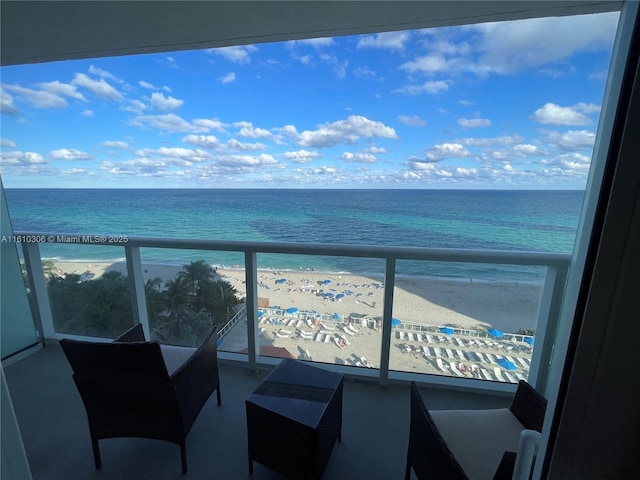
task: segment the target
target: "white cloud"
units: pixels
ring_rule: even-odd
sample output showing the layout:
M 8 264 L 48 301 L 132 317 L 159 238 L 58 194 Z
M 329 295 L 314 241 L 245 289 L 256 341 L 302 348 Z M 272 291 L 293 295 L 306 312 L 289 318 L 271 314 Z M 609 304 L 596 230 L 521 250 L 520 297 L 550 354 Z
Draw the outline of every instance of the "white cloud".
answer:
M 101 145 L 109 148 L 113 148 L 126 150 L 130 150 L 131 148 L 127 142 L 123 141 L 105 141 L 101 143 Z
M 325 63 L 332 67 L 332 69 L 336 75 L 340 78 L 344 78 L 346 75 L 346 73 L 349 62 L 348 60 L 339 60 L 337 56 L 325 53 L 320 55 L 319 58 Z
M 216 119 L 195 119 L 193 122 L 194 126 L 201 130 L 198 131 L 207 131 L 212 130 L 222 132 L 224 131 L 225 124 Z
M 517 144 L 512 147 L 514 152 L 518 154 L 527 156 L 532 155 L 536 155 L 540 153 L 540 149 L 538 146 L 531 144 Z
M 265 129 L 259 128 L 254 128 L 251 122 L 245 122 L 236 122 L 232 125 L 239 128 L 238 136 L 245 138 L 259 138 L 264 139 L 269 138 L 272 136 L 271 132 Z
M 13 97 L 2 88 L 0 88 L 0 113 L 9 115 L 13 116 L 19 114 L 20 112 L 15 106 L 13 102 Z
M 157 90 L 159 89 L 152 84 L 148 82 L 141 80 L 138 83 L 139 86 L 146 89 L 153 90 Z
M 86 102 L 86 98 L 81 93 L 77 91 L 76 85 L 66 84 L 59 81 L 53 81 L 51 82 L 40 83 L 36 85 L 46 91 L 59 96 L 64 96 L 78 100 Z
M 322 154 L 316 151 L 309 151 L 302 149 L 302 150 L 287 152 L 284 153 L 284 157 L 289 160 L 290 160 L 294 163 L 298 163 L 303 164 L 313 160 L 314 159 L 322 157 Z
M 599 112 L 600 107 L 594 104 L 587 104 L 582 102 L 570 107 L 562 107 L 553 103 L 547 103 L 542 107 L 535 111 L 531 118 L 536 121 L 543 124 L 567 125 L 576 126 L 592 124 L 592 120 L 586 115 Z
M 229 72 L 229 73 L 223 76 L 219 77 L 219 81 L 223 84 L 231 83 L 235 81 L 236 80 L 236 76 L 234 72 Z
M 49 108 L 64 108 L 68 106 L 67 101 L 60 95 L 43 90 L 36 90 L 20 86 L 21 85 L 5 85 L 4 88 L 18 95 L 21 100 L 25 101 L 35 107 L 44 109 Z M 4 103 L 4 97 L 3 99 L 3 105 Z
M 207 132 L 209 129 L 203 126 L 199 126 L 192 124 L 175 114 L 171 113 L 170 114 L 152 115 L 141 115 L 136 117 L 129 122 L 131 125 L 143 128 L 152 128 L 167 132 Z
M 99 80 L 92 79 L 85 74 L 77 73 L 72 82 L 73 85 L 85 88 L 89 90 L 98 97 L 104 100 L 112 100 L 121 101 L 124 99 L 121 93 L 117 91 L 114 87 L 109 84 L 102 78 Z
M 583 173 L 587 173 L 589 169 L 591 160 L 590 157 L 579 153 L 567 153 L 556 156 L 550 159 L 544 160 L 541 163 L 545 165 L 556 166 L 564 170 L 575 171 L 582 171 Z
M 425 153 L 426 160 L 429 162 L 438 162 L 447 158 L 462 157 L 470 156 L 470 152 L 461 144 L 455 143 L 444 143 L 433 146 L 427 149 Z
M 88 70 L 89 73 L 93 75 L 115 81 L 118 83 L 124 83 L 119 79 L 109 72 L 93 65 L 91 65 Z
M 418 58 L 413 61 L 406 62 L 400 66 L 401 69 L 411 73 L 415 73 L 432 74 L 444 72 L 449 72 L 452 68 L 451 62 L 441 55 L 437 54 L 430 54 Z
M 481 37 L 473 45 L 483 53 L 479 60 L 480 67 L 485 71 L 506 74 L 518 73 L 523 70 L 561 61 L 569 58 L 576 52 L 591 50 L 610 50 L 613 44 L 619 13 L 614 12 L 597 15 L 586 15 L 563 17 L 548 17 L 516 21 L 479 24 L 468 28 L 479 33 Z
M 203 136 L 205 135 L 189 135 L 182 138 L 182 141 L 186 143 L 204 148 L 212 149 L 217 148 L 221 148 L 222 144 L 215 136 L 211 135 Z
M 151 103 L 154 108 L 161 111 L 169 111 L 178 109 L 185 101 L 170 96 L 166 98 L 163 93 L 158 92 L 154 92 L 151 96 Z
M 426 125 L 426 121 L 420 118 L 419 116 L 415 115 L 410 116 L 406 115 L 402 115 L 398 116 L 399 121 L 408 126 L 418 127 Z
M 93 117 L 94 115 L 94 111 L 90 109 L 84 109 L 81 114 L 84 116 L 89 117 Z
M 489 127 L 492 125 L 491 120 L 484 118 L 475 118 L 471 119 L 461 118 L 456 122 L 461 126 L 466 128 Z
M 425 93 L 432 94 L 437 94 L 448 90 L 449 86 L 446 81 L 439 80 L 437 81 L 428 81 L 420 85 L 413 85 L 407 86 L 394 90 L 394 92 L 401 93 L 407 95 L 417 95 Z
M 0 165 L 22 166 L 27 165 L 32 165 L 43 164 L 47 163 L 44 158 L 40 154 L 33 152 L 28 152 L 17 151 L 13 152 L 0 152 Z
M 310 45 L 318 50 L 326 47 L 334 45 L 335 43 L 334 39 L 330 37 L 322 37 L 318 38 L 310 39 L 297 40 L 290 42 L 294 45 Z
M 245 64 L 250 63 L 251 59 L 250 55 L 254 52 L 258 51 L 258 48 L 252 45 L 247 45 L 243 46 L 234 46 L 209 49 L 205 51 L 208 53 L 212 53 L 221 56 L 234 63 Z
M 17 145 L 12 141 L 8 139 L 4 138 L 0 138 L 0 146 L 3 147 L 15 148 Z
M 361 37 L 357 43 L 357 48 L 371 48 L 395 50 L 404 50 L 410 36 L 409 32 L 405 31 L 399 32 L 389 32 L 368 36 Z
M 377 160 L 376 156 L 371 153 L 361 152 L 351 153 L 353 152 L 344 152 L 340 158 L 347 162 L 370 163 L 375 163 Z
M 517 135 L 506 135 L 499 137 L 475 138 L 473 137 L 460 139 L 456 142 L 469 146 L 483 146 L 506 145 L 511 145 L 520 143 L 524 141 L 524 137 Z
M 283 128 L 284 132 L 294 137 L 296 141 L 300 146 L 321 148 L 328 147 L 343 143 L 349 144 L 354 143 L 361 138 L 373 138 L 373 137 L 394 139 L 398 138 L 394 129 L 385 125 L 381 122 L 370 120 L 363 116 L 353 115 L 344 120 L 322 125 L 316 130 L 310 131 L 304 131 L 298 134 L 295 127 L 289 126 Z
M 571 130 L 561 133 L 556 131 L 549 133 L 547 140 L 550 144 L 564 150 L 573 150 L 593 147 L 595 142 L 595 133 L 587 130 Z
M 144 111 L 148 109 L 148 105 L 143 102 L 139 100 L 129 100 L 129 104 L 130 105 L 121 107 L 119 108 L 123 111 L 131 112 L 136 114 L 140 114 Z
M 75 149 L 58 149 L 50 152 L 50 156 L 55 159 L 70 160 L 70 161 L 83 160 L 89 160 L 93 158 L 92 154 Z
M 230 139 L 226 144 L 227 147 L 234 150 L 247 151 L 260 150 L 264 150 L 268 147 L 261 143 L 243 143 L 235 139 Z
M 177 147 L 161 147 L 157 149 L 148 148 L 136 151 L 135 155 L 139 157 L 149 158 L 150 157 L 160 157 L 166 160 L 173 160 L 177 159 L 192 162 L 202 162 L 210 158 L 210 154 L 204 150 L 198 149 L 192 149 Z M 179 162 L 180 166 L 184 163 Z
M 228 155 L 219 157 L 216 159 L 216 163 L 221 166 L 237 168 L 240 167 L 253 167 L 276 166 L 281 164 L 272 156 L 267 154 L 262 154 L 258 156 L 244 155 Z

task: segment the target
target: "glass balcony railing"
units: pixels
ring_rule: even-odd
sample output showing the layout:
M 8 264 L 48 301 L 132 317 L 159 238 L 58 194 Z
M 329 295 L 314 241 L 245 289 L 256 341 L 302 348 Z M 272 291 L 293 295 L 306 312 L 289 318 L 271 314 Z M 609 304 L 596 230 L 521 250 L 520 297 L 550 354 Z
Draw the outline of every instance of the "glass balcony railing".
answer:
M 570 256 L 565 254 L 392 247 L 216 241 L 184 239 L 126 238 L 119 242 L 100 241 L 94 236 L 74 236 L 74 243 L 91 243 L 87 248 L 115 249 L 114 260 L 95 264 L 41 261 L 39 243 L 23 243 L 26 270 L 42 337 L 55 339 L 70 336 L 113 338 L 131 324 L 140 321 L 149 338 L 168 344 L 194 345 L 214 324 L 218 324 L 220 358 L 241 361 L 254 370 L 261 363 L 272 363 L 282 356 L 322 363 L 355 376 L 376 377 L 382 385 L 390 380 L 419 378 L 423 382 L 501 390 L 523 378 L 538 386 L 545 383 Z M 480 280 L 483 269 L 495 269 L 496 265 L 528 269 L 538 281 L 525 282 L 496 278 Z M 331 257 L 358 257 L 362 272 L 330 272 L 318 270 Z M 473 279 L 441 275 L 443 265 L 472 267 L 479 274 Z M 64 244 L 66 235 L 30 236 Z M 273 264 L 289 265 L 287 269 L 266 268 Z

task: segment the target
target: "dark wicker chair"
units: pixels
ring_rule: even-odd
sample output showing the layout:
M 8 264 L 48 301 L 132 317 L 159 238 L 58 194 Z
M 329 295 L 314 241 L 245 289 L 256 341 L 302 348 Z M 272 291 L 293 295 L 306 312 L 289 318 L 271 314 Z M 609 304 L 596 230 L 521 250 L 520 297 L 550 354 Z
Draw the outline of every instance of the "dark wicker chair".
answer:
M 158 343 L 145 341 L 142 325 L 138 324 L 109 344 L 63 339 L 60 344 L 73 370 L 73 377 L 86 409 L 96 469 L 102 468 L 98 440 L 121 437 L 139 437 L 163 440 L 178 444 L 181 451 L 182 473 L 187 473 L 186 438 L 199 413 L 213 392 L 217 390 L 217 404 L 221 403 L 217 356 L 217 328 L 213 330 L 208 338 L 197 348 L 162 346 Z
M 546 408 L 546 400 L 526 382 L 520 380 L 515 396 L 509 409 L 475 410 L 452 410 L 428 411 L 416 382 L 411 382 L 411 422 L 405 476 L 405 480 L 410 480 L 412 468 L 419 480 L 432 479 L 460 480 L 511 479 L 514 469 L 520 433 L 524 430 L 541 431 Z

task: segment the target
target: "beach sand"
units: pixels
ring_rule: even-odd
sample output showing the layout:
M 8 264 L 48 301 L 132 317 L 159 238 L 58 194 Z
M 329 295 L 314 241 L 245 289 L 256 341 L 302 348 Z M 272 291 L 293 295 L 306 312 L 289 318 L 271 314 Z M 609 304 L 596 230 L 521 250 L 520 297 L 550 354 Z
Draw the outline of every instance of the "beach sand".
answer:
M 542 289 L 542 284 L 469 281 L 408 277 L 397 277 L 394 292 L 394 310 L 392 316 L 406 323 L 456 326 L 460 328 L 495 328 L 504 332 L 514 333 L 521 328 L 535 328 Z M 258 274 L 258 296 L 268 300 L 270 306 L 278 306 L 284 309 L 294 307 L 300 310 L 312 310 L 331 315 L 335 313 L 347 317 L 354 314 L 365 315 L 374 318 L 382 316 L 384 291 L 382 287 L 383 277 L 301 271 L 274 271 L 260 270 Z M 105 272 L 114 270 L 127 274 L 125 262 L 54 262 L 60 273 L 94 273 L 96 278 Z M 174 278 L 182 267 L 159 264 L 143 264 L 144 279 L 160 278 L 164 281 Z M 218 268 L 217 272 L 220 277 L 234 286 L 241 298 L 245 296 L 244 270 Z M 326 299 L 320 292 L 333 293 L 334 299 Z M 344 297 L 338 300 L 334 297 L 342 293 Z M 285 278 L 285 284 L 276 282 Z M 327 279 L 330 283 L 322 284 Z
M 403 324 L 450 326 L 466 329 L 495 328 L 506 333 L 515 333 L 521 328 L 535 329 L 542 290 L 542 284 L 466 281 L 410 277 L 396 277 L 393 316 Z M 331 316 L 337 313 L 343 320 L 353 316 L 367 316 L 373 319 L 382 319 L 384 290 L 381 277 L 302 271 L 259 270 L 258 275 L 258 297 L 270 305 L 285 309 L 311 310 Z M 329 332 L 323 327 L 310 328 L 297 322 L 287 325 L 295 316 L 281 315 L 277 327 L 274 323 L 273 310 L 267 310 L 263 318 L 271 317 L 271 323 L 261 322 L 260 346 L 285 348 L 296 358 L 306 359 L 305 353 L 309 352 L 314 361 L 352 365 L 358 365 L 363 356 L 377 368 L 381 349 L 381 334 L 378 329 L 360 326 L 357 334 L 343 336 L 351 343 L 341 348 L 332 340 L 342 327 L 334 322 L 325 322 L 326 327 L 331 330 L 330 340 L 317 342 L 316 338 L 321 331 Z M 418 350 L 406 351 L 407 344 L 411 344 L 421 349 L 423 345 L 441 349 L 446 362 L 463 363 L 493 372 L 495 361 L 486 364 L 469 362 L 458 357 L 457 353 L 448 359 L 448 350 L 474 351 L 492 355 L 509 354 L 530 360 L 530 353 L 521 342 L 512 350 L 503 350 L 508 346 L 510 336 L 506 335 L 504 345 L 496 346 L 467 344 L 469 338 L 441 337 L 442 342 L 434 340 L 433 344 L 426 344 L 424 337 L 419 340 L 401 336 L 400 329 L 392 332 L 390 366 L 394 370 L 451 375 L 452 371 L 442 371 L 436 364 L 436 358 L 426 356 Z M 54 262 L 59 273 L 92 273 L 96 279 L 106 271 L 127 272 L 125 262 Z M 239 321 L 227 334 L 220 348 L 225 351 L 237 352 L 247 348 L 247 321 Z M 145 280 L 159 278 L 166 281 L 175 277 L 182 267 L 169 265 L 144 263 L 143 268 Z M 219 278 L 233 284 L 241 298 L 245 297 L 244 269 L 217 268 Z M 298 337 L 300 329 L 313 333 L 313 338 L 303 339 Z M 291 336 L 280 336 L 282 329 L 290 331 Z M 334 300 L 325 298 L 325 293 L 333 293 Z M 464 347 L 450 342 L 465 342 Z M 338 300 L 334 297 L 342 293 L 344 297 Z M 518 372 L 528 374 L 528 368 Z

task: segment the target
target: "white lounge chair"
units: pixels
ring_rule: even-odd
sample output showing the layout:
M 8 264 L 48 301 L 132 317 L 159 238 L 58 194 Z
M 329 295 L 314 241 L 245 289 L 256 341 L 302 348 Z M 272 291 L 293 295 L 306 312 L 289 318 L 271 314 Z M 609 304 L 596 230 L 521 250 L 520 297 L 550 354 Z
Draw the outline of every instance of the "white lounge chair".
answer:
M 324 337 L 324 335 L 320 333 L 317 333 L 314 339 L 314 341 L 318 342 L 322 342 Z

